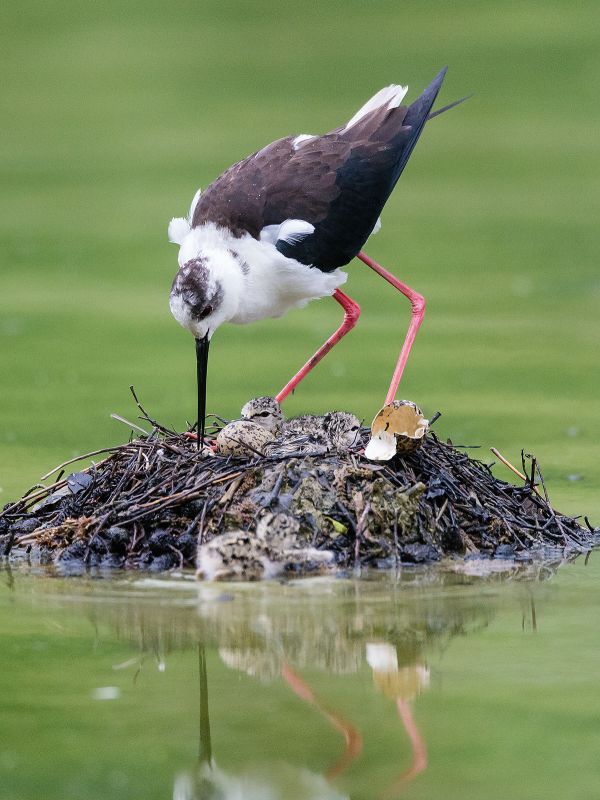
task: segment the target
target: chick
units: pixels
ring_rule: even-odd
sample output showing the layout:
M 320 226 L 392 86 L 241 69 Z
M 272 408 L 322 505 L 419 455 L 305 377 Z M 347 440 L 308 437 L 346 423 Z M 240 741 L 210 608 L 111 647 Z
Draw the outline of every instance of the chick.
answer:
M 276 436 L 280 435 L 283 429 L 284 421 L 283 413 L 279 404 L 274 397 L 265 396 L 252 399 L 247 402 L 242 408 L 241 413 L 242 420 L 251 422 L 260 426 Z
M 303 435 L 308 436 L 325 445 L 327 449 L 347 449 L 357 443 L 360 431 L 360 422 L 357 417 L 349 412 L 337 411 L 327 413 L 323 416 L 305 415 L 284 422 L 284 434 L 289 435 Z
M 324 435 L 313 435 L 302 433 L 292 433 L 288 435 L 286 431 L 283 436 L 267 444 L 265 448 L 265 455 L 277 457 L 313 456 L 325 454 L 332 449 L 330 444 Z
M 345 450 L 357 444 L 360 431 L 360 422 L 357 417 L 350 413 L 341 411 L 329 412 L 323 416 L 307 414 L 286 421 L 279 404 L 274 397 L 258 397 L 247 402 L 241 410 L 242 420 L 256 424 L 273 434 L 277 441 L 267 443 L 264 452 L 269 455 L 279 456 L 295 454 L 316 455 L 333 450 Z
M 284 513 L 274 514 L 268 513 L 260 520 L 255 533 L 238 530 L 223 534 L 198 548 L 197 561 L 197 576 L 207 580 L 254 580 L 274 578 L 283 572 L 287 565 L 297 565 L 313 562 L 325 564 L 333 560 L 333 553 L 298 546 L 299 522 L 293 517 Z
M 349 412 L 339 411 L 334 412 L 330 412 L 323 417 L 323 424 L 326 435 L 332 443 L 335 449 L 344 450 L 356 446 L 359 441 L 361 426 L 359 419 L 353 414 Z

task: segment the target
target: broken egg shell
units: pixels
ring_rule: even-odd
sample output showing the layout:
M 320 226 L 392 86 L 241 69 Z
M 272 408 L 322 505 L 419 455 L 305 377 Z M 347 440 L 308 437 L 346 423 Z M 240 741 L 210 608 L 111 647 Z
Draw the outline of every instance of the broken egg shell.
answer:
M 372 436 L 365 450 L 365 456 L 372 460 L 382 461 L 389 460 L 397 453 L 410 452 L 421 446 L 429 427 L 428 420 L 424 418 L 421 410 L 414 402 L 406 400 L 397 400 L 383 407 L 374 418 L 371 428 Z
M 397 442 L 395 436 L 386 432 L 372 436 L 365 449 L 365 457 L 371 460 L 378 461 L 388 461 L 396 455 L 397 451 Z
M 275 440 L 274 435 L 256 423 L 240 420 L 242 421 L 233 421 L 220 430 L 216 438 L 216 449 L 218 454 L 240 457 L 253 457 L 257 452 L 264 455 L 264 447 Z

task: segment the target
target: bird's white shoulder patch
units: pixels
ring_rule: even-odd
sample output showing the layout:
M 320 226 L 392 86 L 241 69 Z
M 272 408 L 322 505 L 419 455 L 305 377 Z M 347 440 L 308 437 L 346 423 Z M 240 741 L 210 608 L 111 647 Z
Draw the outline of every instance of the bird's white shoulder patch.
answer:
M 274 245 L 280 240 L 289 244 L 295 244 L 313 233 L 315 229 L 311 223 L 298 219 L 289 219 L 278 225 L 270 225 L 266 226 L 261 230 L 260 237 L 260 241 L 267 242 Z
M 391 85 L 382 89 L 378 92 L 363 105 L 349 121 L 343 129 L 344 133 L 363 118 L 369 113 L 381 107 L 385 106 L 389 109 L 398 107 L 408 90 L 408 86 L 395 85 Z
M 201 189 L 197 189 L 192 201 L 187 218 L 173 218 L 169 224 L 168 229 L 168 238 L 170 242 L 177 244 L 182 245 L 184 238 L 188 235 L 192 228 L 192 223 L 195 209 L 201 194 Z
M 170 222 L 168 228 L 168 238 L 170 242 L 180 245 L 184 242 L 183 241 L 190 231 L 191 227 L 188 219 L 184 218 L 173 218 Z
M 301 134 L 293 139 L 292 144 L 294 150 L 298 150 L 301 145 L 306 142 L 316 137 L 313 135 L 305 134 Z
M 298 219 L 290 219 L 284 221 L 281 225 L 278 233 L 277 240 L 291 244 L 295 244 L 313 233 L 316 228 L 311 223 Z

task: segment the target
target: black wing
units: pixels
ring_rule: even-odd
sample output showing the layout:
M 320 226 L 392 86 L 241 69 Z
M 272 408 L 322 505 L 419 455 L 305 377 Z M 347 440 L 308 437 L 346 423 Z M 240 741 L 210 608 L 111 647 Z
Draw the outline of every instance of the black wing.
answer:
M 193 227 L 209 221 L 228 227 L 236 236 L 248 232 L 257 239 L 265 226 L 280 224 L 287 219 L 301 219 L 314 225 L 314 232 L 293 243 L 277 240 L 276 247 L 286 256 L 327 271 L 343 266 L 355 257 L 369 237 L 386 202 L 401 174 L 420 135 L 445 75 L 445 68 L 410 107 L 376 108 L 346 130 L 339 128 L 321 137 L 314 137 L 293 148 L 294 136 L 280 139 L 228 169 L 201 195 L 194 211 Z

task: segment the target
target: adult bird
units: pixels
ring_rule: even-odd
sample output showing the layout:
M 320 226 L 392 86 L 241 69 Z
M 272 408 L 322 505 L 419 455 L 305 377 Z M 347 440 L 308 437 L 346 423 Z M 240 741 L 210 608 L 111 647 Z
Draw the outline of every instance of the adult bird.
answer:
M 358 304 L 339 289 L 348 276 L 340 270 L 356 256 L 411 300 L 412 317 L 386 397 L 386 404 L 393 401 L 414 339 L 424 315 L 426 300 L 361 251 L 369 236 L 380 227 L 379 216 L 407 162 L 427 120 L 457 103 L 430 113 L 446 72 L 445 67 L 411 106 L 401 105 L 408 88 L 394 84 L 379 91 L 345 124 L 322 136 L 305 134 L 281 138 L 229 168 L 203 192 L 196 192 L 187 219 L 174 218 L 169 225 L 169 240 L 180 245 L 179 268 L 171 289 L 170 307 L 175 319 L 195 336 L 197 363 L 199 444 L 203 442 L 209 345 L 215 330 L 224 322 L 243 324 L 269 317 L 278 317 L 317 298 L 332 296 L 344 309 L 343 323 L 275 397 L 280 403 L 347 332 L 355 326 L 361 310 Z

